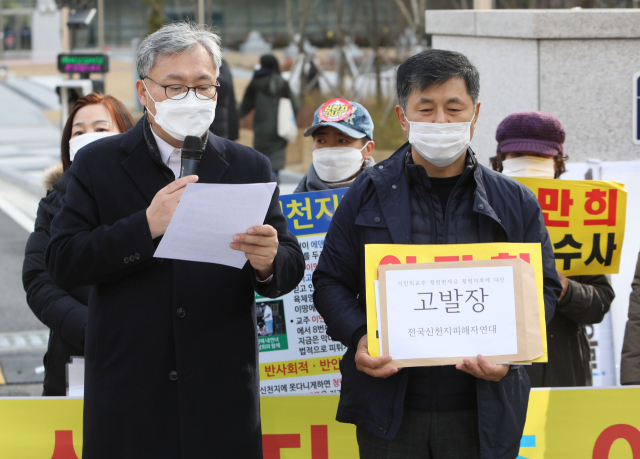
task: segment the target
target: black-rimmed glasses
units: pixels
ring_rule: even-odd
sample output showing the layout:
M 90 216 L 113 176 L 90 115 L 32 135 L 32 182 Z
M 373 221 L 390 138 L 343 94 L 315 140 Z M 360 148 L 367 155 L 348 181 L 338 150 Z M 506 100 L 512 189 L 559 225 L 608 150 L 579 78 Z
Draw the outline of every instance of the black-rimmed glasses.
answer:
M 220 86 L 220 84 L 212 84 L 200 85 L 193 87 L 177 84 L 163 85 L 156 82 L 147 76 L 148 77 L 142 77 L 148 79 L 165 90 L 165 94 L 168 99 L 179 100 L 187 97 L 189 90 L 193 90 L 196 97 L 203 100 L 212 99 L 216 96 L 217 90 Z

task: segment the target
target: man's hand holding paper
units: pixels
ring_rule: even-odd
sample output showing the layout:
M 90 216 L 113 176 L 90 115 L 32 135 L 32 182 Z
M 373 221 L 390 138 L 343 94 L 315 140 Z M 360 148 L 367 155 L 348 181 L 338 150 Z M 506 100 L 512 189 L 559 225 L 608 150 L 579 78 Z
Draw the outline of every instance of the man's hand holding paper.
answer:
M 231 248 L 245 253 L 246 258 L 248 259 L 261 280 L 265 280 L 274 273 L 273 264 L 278 248 L 279 244 L 276 231 L 271 225 L 261 225 L 247 229 L 247 234 L 236 234 L 233 238 L 234 242 L 230 243 Z
M 177 208 L 173 209 L 174 213 L 154 256 L 156 257 L 221 264 L 241 269 L 248 259 L 260 278 L 265 281 L 273 272 L 273 262 L 278 250 L 277 232 L 272 226 L 264 224 L 264 219 L 272 199 L 276 183 L 235 184 L 198 184 L 186 182 L 185 187 L 173 193 L 182 193 Z M 165 208 L 164 219 L 160 221 L 164 223 L 177 199 L 163 196 L 160 203 Z M 186 177 L 175 182 L 179 188 L 181 181 L 190 178 Z

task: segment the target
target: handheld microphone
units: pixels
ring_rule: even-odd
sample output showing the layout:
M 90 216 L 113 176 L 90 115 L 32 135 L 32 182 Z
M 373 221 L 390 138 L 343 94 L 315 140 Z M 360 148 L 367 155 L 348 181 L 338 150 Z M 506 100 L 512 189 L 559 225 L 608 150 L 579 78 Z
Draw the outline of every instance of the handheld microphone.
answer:
M 197 136 L 189 136 L 191 135 L 185 137 L 181 151 L 181 169 L 180 178 L 185 176 L 198 174 L 196 173 L 206 146 L 208 136 L 203 139 Z

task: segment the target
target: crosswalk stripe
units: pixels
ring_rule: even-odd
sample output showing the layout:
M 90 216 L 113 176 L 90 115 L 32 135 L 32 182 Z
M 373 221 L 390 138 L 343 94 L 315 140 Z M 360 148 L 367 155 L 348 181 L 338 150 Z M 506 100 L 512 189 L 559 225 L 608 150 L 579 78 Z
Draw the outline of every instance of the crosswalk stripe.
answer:
M 0 333 L 0 351 L 11 349 L 11 350 L 23 348 L 36 347 L 46 347 L 49 337 L 49 331 L 28 331 L 26 332 L 22 332 Z

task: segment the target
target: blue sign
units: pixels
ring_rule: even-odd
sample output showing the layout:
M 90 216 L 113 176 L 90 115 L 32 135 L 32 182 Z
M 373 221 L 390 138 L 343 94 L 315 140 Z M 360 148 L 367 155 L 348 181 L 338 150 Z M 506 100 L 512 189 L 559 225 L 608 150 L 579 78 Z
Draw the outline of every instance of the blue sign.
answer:
M 328 231 L 329 225 L 336 210 L 348 188 L 341 189 L 320 191 L 286 195 L 280 196 L 280 202 L 282 213 L 287 217 L 288 223 L 288 228 L 296 237 L 320 234 L 324 234 Z

